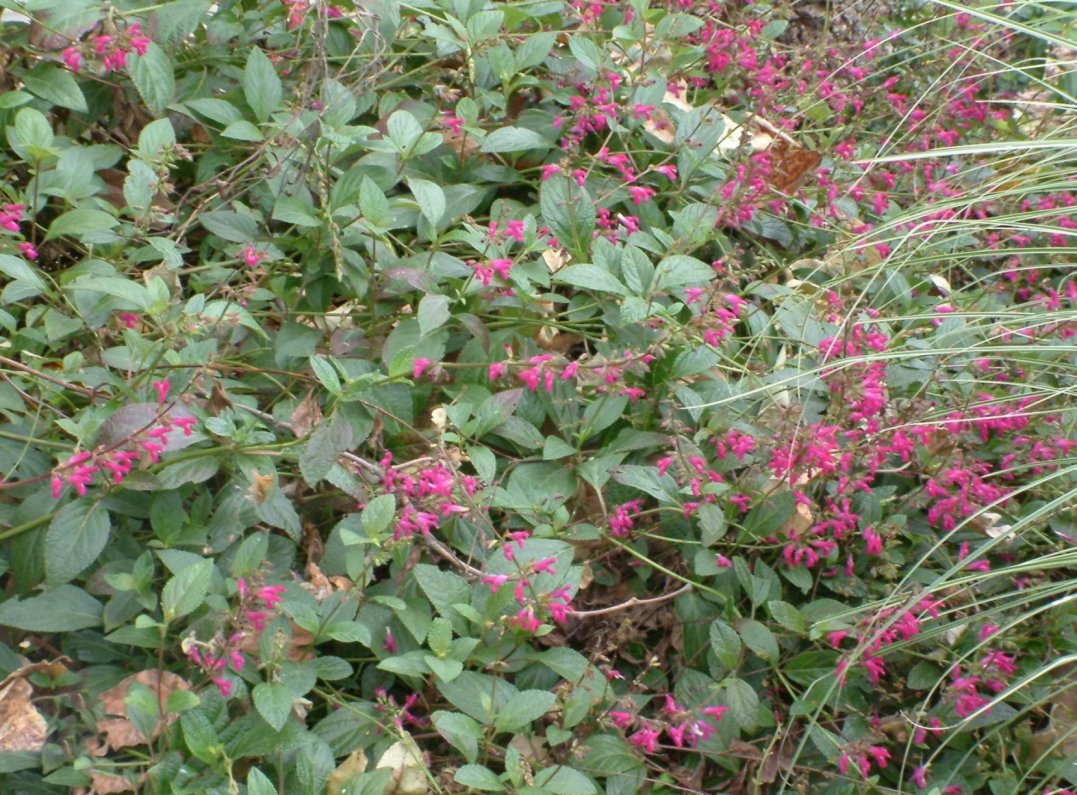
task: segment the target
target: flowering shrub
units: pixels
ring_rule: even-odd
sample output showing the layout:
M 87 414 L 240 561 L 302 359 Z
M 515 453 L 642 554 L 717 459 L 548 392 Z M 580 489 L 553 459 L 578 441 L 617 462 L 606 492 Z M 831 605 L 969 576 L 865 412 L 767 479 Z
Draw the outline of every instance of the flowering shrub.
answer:
M 1071 73 L 1065 71 L 1067 20 L 1037 4 L 892 3 L 819 21 L 798 4 L 762 2 L 291 2 L 87 3 L 36 3 L 0 22 L 7 51 L 0 73 L 0 273 L 2 277 L 0 572 L 0 791 L 413 793 L 784 792 L 1064 793 L 1076 786 L 1074 734 L 1074 338 L 1077 334 Z

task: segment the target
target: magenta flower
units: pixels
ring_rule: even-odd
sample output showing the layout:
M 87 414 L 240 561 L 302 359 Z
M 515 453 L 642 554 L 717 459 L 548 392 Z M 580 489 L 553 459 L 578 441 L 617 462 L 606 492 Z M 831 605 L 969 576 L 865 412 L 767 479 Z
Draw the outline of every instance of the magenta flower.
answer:
M 412 376 L 415 380 L 421 378 L 424 372 L 435 363 L 433 360 L 422 358 L 416 358 L 412 360 Z

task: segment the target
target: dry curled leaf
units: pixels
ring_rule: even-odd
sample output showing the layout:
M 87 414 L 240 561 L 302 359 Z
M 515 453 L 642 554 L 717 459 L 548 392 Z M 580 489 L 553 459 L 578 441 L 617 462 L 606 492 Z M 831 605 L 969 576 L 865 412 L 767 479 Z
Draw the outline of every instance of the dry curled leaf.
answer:
M 290 419 L 290 424 L 292 431 L 298 439 L 309 434 L 322 418 L 322 414 L 319 402 L 312 389 L 307 394 L 296 407 Z
M 252 482 L 248 489 L 248 495 L 253 502 L 257 504 L 262 504 L 266 502 L 274 484 L 275 480 L 275 473 L 259 474 L 261 473 L 254 473 Z
M 132 792 L 136 791 L 135 785 L 124 777 L 92 770 L 88 772 L 92 781 L 89 791 L 92 795 L 111 795 L 115 793 Z
M 0 684 L 0 751 L 8 752 L 21 751 L 38 751 L 43 747 L 48 731 L 46 722 L 31 701 L 33 689 L 29 682 L 20 676 L 12 675 Z

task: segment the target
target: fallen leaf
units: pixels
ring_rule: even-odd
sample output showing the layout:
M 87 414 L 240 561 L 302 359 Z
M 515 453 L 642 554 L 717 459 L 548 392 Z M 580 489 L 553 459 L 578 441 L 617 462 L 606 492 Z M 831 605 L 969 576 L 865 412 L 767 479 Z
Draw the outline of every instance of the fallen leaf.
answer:
M 92 770 L 89 773 L 91 780 L 90 792 L 94 795 L 111 795 L 115 793 L 130 792 L 136 792 L 135 785 L 124 777 Z
M 409 735 L 405 735 L 405 739 L 390 746 L 379 759 L 376 768 L 388 768 L 392 770 L 392 778 L 385 788 L 383 795 L 428 795 L 427 769 L 417 745 Z
M 344 795 L 348 790 L 351 783 L 366 770 L 367 758 L 363 749 L 358 749 L 351 754 L 339 765 L 333 771 L 326 780 L 326 789 L 327 795 Z
M 113 750 L 134 745 L 148 744 L 149 740 L 154 739 L 176 718 L 176 714 L 167 714 L 164 706 L 169 696 L 177 690 L 190 690 L 190 685 L 183 678 L 171 672 L 154 670 L 146 670 L 126 678 L 114 687 L 101 694 L 100 699 L 106 715 L 111 716 L 98 721 L 98 729 L 105 734 L 107 743 Z M 128 719 L 125 700 L 132 685 L 137 682 L 145 686 L 157 695 L 161 715 L 155 727 L 151 738 L 146 738 Z
M 26 679 L 14 675 L 8 677 L 0 686 L 0 751 L 8 752 L 21 751 L 39 751 L 43 747 L 48 731 L 46 721 L 31 702 L 33 688 Z
M 317 424 L 321 421 L 322 415 L 319 402 L 312 389 L 307 394 L 296 407 L 291 416 L 290 423 L 292 431 L 298 439 L 309 434 Z

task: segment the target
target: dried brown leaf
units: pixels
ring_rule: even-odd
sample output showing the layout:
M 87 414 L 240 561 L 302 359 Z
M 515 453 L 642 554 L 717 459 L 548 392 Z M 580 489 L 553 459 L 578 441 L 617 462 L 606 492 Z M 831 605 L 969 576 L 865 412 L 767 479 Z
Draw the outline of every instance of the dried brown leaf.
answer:
M 0 685 L 0 751 L 38 751 L 43 747 L 48 731 L 46 721 L 31 702 L 33 687 L 22 677 L 11 676 Z
M 290 421 L 291 429 L 297 438 L 306 437 L 322 419 L 322 413 L 319 402 L 312 389 L 298 404 L 292 414 Z

